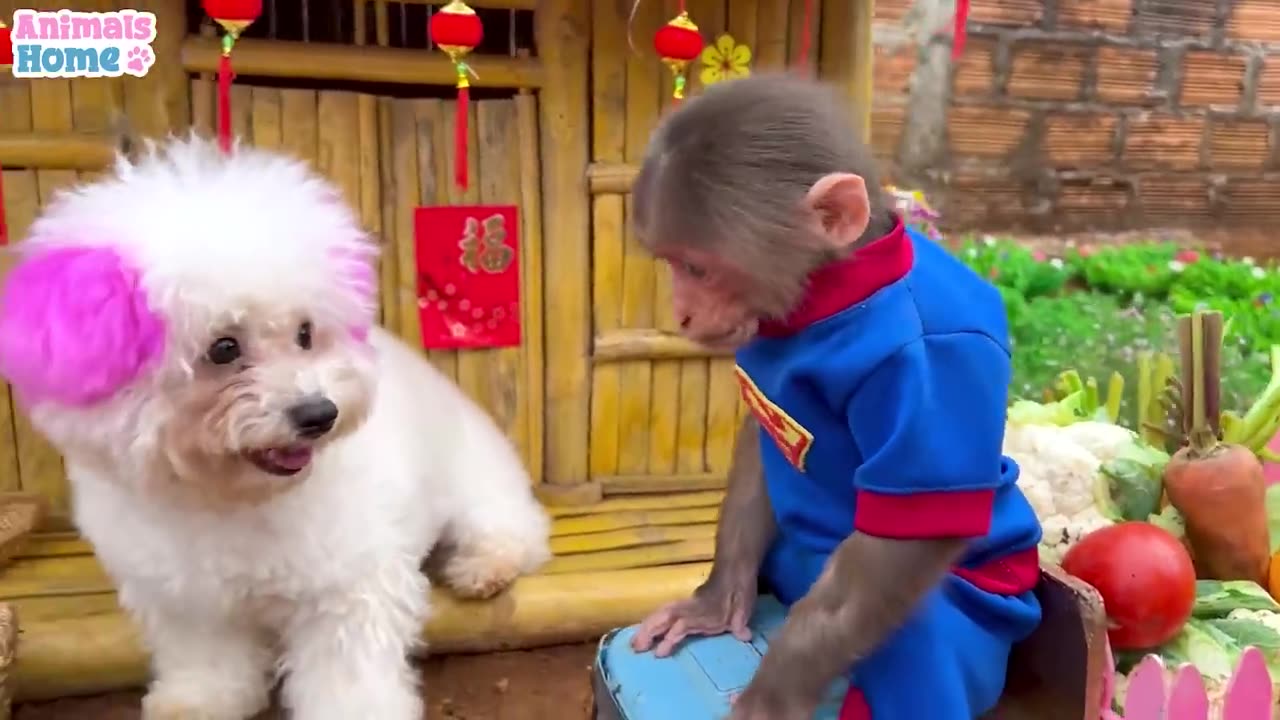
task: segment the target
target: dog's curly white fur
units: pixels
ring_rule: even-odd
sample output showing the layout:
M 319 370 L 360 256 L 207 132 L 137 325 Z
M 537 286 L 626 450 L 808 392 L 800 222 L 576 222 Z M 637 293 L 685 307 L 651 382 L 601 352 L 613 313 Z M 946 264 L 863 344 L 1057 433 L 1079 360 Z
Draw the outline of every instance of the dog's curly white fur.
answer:
M 265 708 L 273 680 L 284 674 L 283 701 L 297 720 L 417 720 L 424 707 L 407 657 L 427 617 L 428 583 L 420 564 L 434 547 L 443 549 L 442 578 L 462 595 L 489 596 L 547 559 L 549 524 L 515 452 L 490 419 L 413 350 L 374 327 L 374 248 L 336 189 L 301 163 L 278 154 L 240 146 L 226 156 L 208 141 L 192 137 L 149 147 L 137 160 L 120 159 L 111 177 L 74 189 L 54 200 L 33 225 L 0 303 L 0 367 L 39 428 L 63 451 L 73 488 L 75 521 L 92 543 L 152 650 L 154 679 L 143 705 L 149 720 L 242 720 Z

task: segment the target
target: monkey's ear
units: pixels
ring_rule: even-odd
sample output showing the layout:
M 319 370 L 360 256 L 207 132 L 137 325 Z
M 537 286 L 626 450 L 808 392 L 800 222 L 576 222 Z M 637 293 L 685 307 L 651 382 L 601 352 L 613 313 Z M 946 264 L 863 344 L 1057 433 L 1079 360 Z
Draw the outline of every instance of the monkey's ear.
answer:
M 833 173 L 820 178 L 807 193 L 806 204 L 814 214 L 823 236 L 834 249 L 841 249 L 852 246 L 861 236 L 869 223 L 870 204 L 865 181 L 861 176 L 850 173 Z

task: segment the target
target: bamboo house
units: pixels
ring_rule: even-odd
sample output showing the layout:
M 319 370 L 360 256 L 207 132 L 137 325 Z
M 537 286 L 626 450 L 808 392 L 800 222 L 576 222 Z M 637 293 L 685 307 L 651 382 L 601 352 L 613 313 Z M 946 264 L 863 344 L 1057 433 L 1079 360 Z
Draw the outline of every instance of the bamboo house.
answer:
M 650 40 L 684 5 L 710 49 L 689 65 L 689 90 L 744 69 L 803 66 L 841 86 L 865 109 L 870 98 L 872 0 L 643 0 L 631 14 L 630 0 L 471 0 L 485 37 L 472 52 L 465 153 L 457 153 L 457 67 L 428 37 L 428 21 L 441 4 L 415 0 L 266 0 L 262 14 L 235 44 L 230 124 L 242 141 L 295 154 L 334 180 L 381 243 L 381 322 L 412 345 L 425 346 L 413 217 L 419 207 L 474 205 L 513 207 L 517 219 L 519 344 L 424 349 L 430 360 L 494 416 L 527 461 L 538 494 L 554 515 L 553 561 L 492 602 L 465 603 L 440 594 L 427 634 L 434 652 L 481 651 L 583 640 L 636 620 L 658 603 L 688 594 L 709 570 L 717 508 L 742 407 L 729 356 L 717 356 L 678 338 L 673 331 L 667 274 L 629 238 L 627 193 L 652 126 L 673 97 L 673 79 Z M 10 242 L 19 242 L 41 205 L 60 189 L 101 173 L 113 158 L 117 117 L 143 135 L 215 130 L 219 31 L 196 0 L 135 0 L 126 6 L 155 14 L 154 64 L 143 77 L 43 79 L 0 78 L 0 162 Z M 68 520 L 68 487 L 61 459 L 14 407 L 7 387 L 0 388 L 0 491 L 41 495 L 48 510 L 38 529 L 0 569 L 0 600 L 15 609 L 22 629 L 7 685 L 19 701 L 142 685 L 148 666 L 134 629 L 117 606 L 111 583 Z M 123 6 L 107 0 L 64 0 L 58 3 L 0 1 L 2 19 L 17 9 L 111 11 Z M 466 188 L 454 181 L 454 163 L 463 160 L 468 172 Z

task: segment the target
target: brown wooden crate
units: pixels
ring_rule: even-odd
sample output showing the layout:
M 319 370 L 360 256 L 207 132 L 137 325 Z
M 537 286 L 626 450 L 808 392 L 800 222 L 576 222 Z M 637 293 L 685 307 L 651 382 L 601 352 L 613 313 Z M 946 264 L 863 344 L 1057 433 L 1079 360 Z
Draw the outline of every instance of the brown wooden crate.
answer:
M 1209 166 L 1213 169 L 1261 169 L 1267 161 L 1269 145 L 1269 128 L 1265 120 L 1220 120 L 1212 123 L 1210 130 L 1210 149 Z M 1280 197 L 1276 201 L 1280 205 Z
M 1116 116 L 1097 114 L 1054 114 L 1046 118 L 1044 146 L 1046 156 L 1051 164 L 1058 168 L 1080 168 L 1109 163 L 1114 157 L 1113 143 L 1117 121 Z
M 1280 42 L 1280 4 L 1272 0 L 1235 0 L 1227 26 L 1228 35 L 1236 39 L 1267 42 Z
M 1207 51 L 1188 51 L 1184 61 L 1181 101 L 1182 106 L 1207 105 L 1234 105 L 1239 103 L 1242 91 L 1246 62 L 1243 56 Z
M 1157 167 L 1172 169 L 1193 169 L 1199 166 L 1199 155 L 1204 125 L 1204 118 L 1183 118 L 1154 114 L 1149 116 L 1130 118 L 1126 143 L 1121 158 L 1125 165 L 1137 168 Z
M 993 57 L 996 44 L 989 40 L 973 38 L 967 44 L 964 53 L 957 63 L 952 91 L 957 95 L 980 96 L 990 95 L 995 91 L 994 82 L 994 66 Z
M 1150 97 L 1158 70 L 1158 63 L 1155 51 L 1113 47 L 1103 47 L 1098 50 L 1097 67 L 1097 97 L 1106 102 L 1128 103 L 1140 102 Z
M 971 4 L 969 18 L 975 22 L 1003 25 L 1020 26 L 1038 25 L 1043 17 L 1043 4 L 1038 0 L 974 0 Z
M 1058 23 L 1060 27 L 1076 29 L 1099 29 L 1113 31 L 1123 31 L 1128 27 L 1133 15 L 1133 0 L 1058 0 Z
M 1074 100 L 1080 96 L 1082 80 L 1088 49 L 1077 45 L 1038 42 L 1023 44 L 1015 47 L 1011 74 L 1008 86 L 1008 95 L 1021 98 L 1052 100 Z
M 1030 115 L 1026 110 L 985 106 L 959 106 L 950 108 L 947 121 L 951 152 L 955 155 L 977 157 L 1004 157 L 1017 148 L 1022 141 Z

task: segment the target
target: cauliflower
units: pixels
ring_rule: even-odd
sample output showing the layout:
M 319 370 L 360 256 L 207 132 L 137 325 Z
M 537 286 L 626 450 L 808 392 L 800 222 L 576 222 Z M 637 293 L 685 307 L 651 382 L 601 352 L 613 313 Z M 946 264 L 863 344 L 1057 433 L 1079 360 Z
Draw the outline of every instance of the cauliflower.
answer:
M 1066 431 L 1075 426 L 1011 425 L 1006 430 L 1004 453 L 1016 461 L 1020 468 L 1019 485 L 1039 519 L 1043 529 L 1041 550 L 1047 560 L 1057 562 L 1069 547 L 1090 532 L 1113 523 L 1098 505 L 1095 493 L 1102 461 L 1077 439 L 1092 441 L 1105 452 L 1110 452 L 1115 435 L 1096 430 L 1068 435 Z M 1102 423 L 1079 423 L 1076 425 L 1102 425 Z M 1105 436 L 1108 442 L 1096 442 Z
M 1112 461 L 1131 448 L 1137 439 L 1136 433 L 1124 427 L 1109 422 L 1083 421 L 1057 428 L 1062 438 L 1075 443 L 1091 453 L 1097 458 L 1099 465 Z

